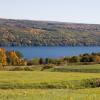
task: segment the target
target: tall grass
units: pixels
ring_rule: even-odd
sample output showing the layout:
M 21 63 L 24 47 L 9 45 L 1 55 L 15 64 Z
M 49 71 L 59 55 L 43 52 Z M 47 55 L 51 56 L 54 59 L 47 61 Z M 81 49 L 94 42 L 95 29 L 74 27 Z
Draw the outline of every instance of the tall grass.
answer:
M 10 90 L 12 89 L 4 90 L 0 90 L 0 100 L 99 100 L 100 98 L 100 90 L 99 88 L 97 89 L 86 89 L 74 90 L 58 89 L 52 89 L 54 90 L 48 89 L 47 90 L 41 89 L 18 89 Z
M 2 72 L 4 71 L 0 72 L 0 88 L 3 89 L 30 89 L 34 88 L 37 89 L 35 88 L 48 89 L 46 88 L 51 89 L 61 89 L 68 88 L 73 89 L 86 88 L 95 87 L 99 87 L 100 81 L 99 83 L 100 74 L 98 73 L 91 73 L 93 74 L 87 73 L 88 74 L 82 73 L 69 73 L 53 72 L 28 72 L 16 71 L 12 72 L 7 71 Z

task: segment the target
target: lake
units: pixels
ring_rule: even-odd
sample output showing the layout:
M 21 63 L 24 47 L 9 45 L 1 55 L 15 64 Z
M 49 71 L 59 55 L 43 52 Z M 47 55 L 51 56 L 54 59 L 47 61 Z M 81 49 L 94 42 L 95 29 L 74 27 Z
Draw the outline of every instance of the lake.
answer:
M 68 56 L 75 56 L 85 53 L 100 52 L 100 47 L 96 46 L 98 47 L 4 47 L 8 50 L 16 50 L 21 52 L 24 56 L 24 58 L 28 58 L 28 59 L 41 57 L 42 58 L 46 58 L 46 57 L 50 58 L 54 58 Z

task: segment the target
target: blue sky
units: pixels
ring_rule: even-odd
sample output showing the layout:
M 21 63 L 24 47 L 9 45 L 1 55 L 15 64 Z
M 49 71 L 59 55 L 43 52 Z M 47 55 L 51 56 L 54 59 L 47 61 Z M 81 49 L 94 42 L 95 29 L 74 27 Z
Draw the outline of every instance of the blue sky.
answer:
M 95 23 L 100 24 L 100 0 L 0 0 L 0 18 L 4 18 L 19 19 L 26 19 L 39 20 L 43 20 L 58 21 L 69 22 L 86 23 Z

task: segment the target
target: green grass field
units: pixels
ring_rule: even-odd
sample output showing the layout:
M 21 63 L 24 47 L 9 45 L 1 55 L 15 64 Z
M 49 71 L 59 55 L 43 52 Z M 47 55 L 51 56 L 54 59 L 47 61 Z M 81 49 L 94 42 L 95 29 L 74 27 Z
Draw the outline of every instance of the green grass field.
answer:
M 95 88 L 97 89 L 84 89 L 74 90 L 58 89 L 18 89 L 10 90 L 12 89 L 8 90 L 10 89 L 6 90 L 0 90 L 0 100 L 100 100 L 100 88 Z
M 70 65 L 66 66 L 68 65 L 64 66 L 58 66 L 52 69 L 51 70 L 51 71 L 64 72 L 78 72 L 91 73 L 100 73 L 100 64 L 95 64 L 97 65 Z
M 0 100 L 100 100 L 100 80 L 100 73 L 92 73 L 74 72 L 50 72 L 52 69 L 48 70 L 42 71 L 0 71 Z M 76 69 L 89 69 L 100 70 L 99 65 L 84 65 L 80 66 L 78 65 L 74 66 L 73 64 L 73 66 L 55 67 L 57 68 Z M 95 84 L 97 80 L 99 83 Z
M 90 81 L 91 83 L 94 79 L 98 79 L 100 78 L 100 74 L 98 73 L 82 73 L 70 72 L 64 73 L 66 72 L 61 73 L 63 72 L 38 72 L 32 71 L 34 72 L 30 71 L 31 72 L 27 71 L 28 72 L 22 71 L 1 71 L 0 74 L 0 88 L 3 89 L 31 89 L 31 88 L 35 89 L 33 88 L 37 89 L 35 88 L 42 89 L 40 88 L 44 89 L 48 88 L 49 89 L 55 88 L 57 89 L 68 88 L 77 89 L 84 88 L 95 87 L 90 84 Z

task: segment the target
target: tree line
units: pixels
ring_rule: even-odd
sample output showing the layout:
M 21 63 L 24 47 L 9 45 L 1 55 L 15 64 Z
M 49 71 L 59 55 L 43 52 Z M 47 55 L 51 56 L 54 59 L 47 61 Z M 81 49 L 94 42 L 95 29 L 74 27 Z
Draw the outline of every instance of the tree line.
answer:
M 94 53 L 88 54 L 86 53 L 87 54 L 82 54 L 78 56 L 65 57 L 61 58 L 34 58 L 30 60 L 28 59 L 24 59 L 22 54 L 18 51 L 13 51 L 15 50 L 10 51 L 6 51 L 6 49 L 4 48 L 0 48 L 0 64 L 3 66 L 12 66 L 10 65 L 15 66 L 24 66 L 39 65 L 47 65 L 51 64 L 56 65 L 71 64 L 100 64 L 100 53 Z
M 25 65 L 28 63 L 22 58 L 22 54 L 20 52 L 12 50 L 13 51 L 6 51 L 6 49 L 4 48 L 0 48 L 0 62 L 2 66 L 11 65 Z

